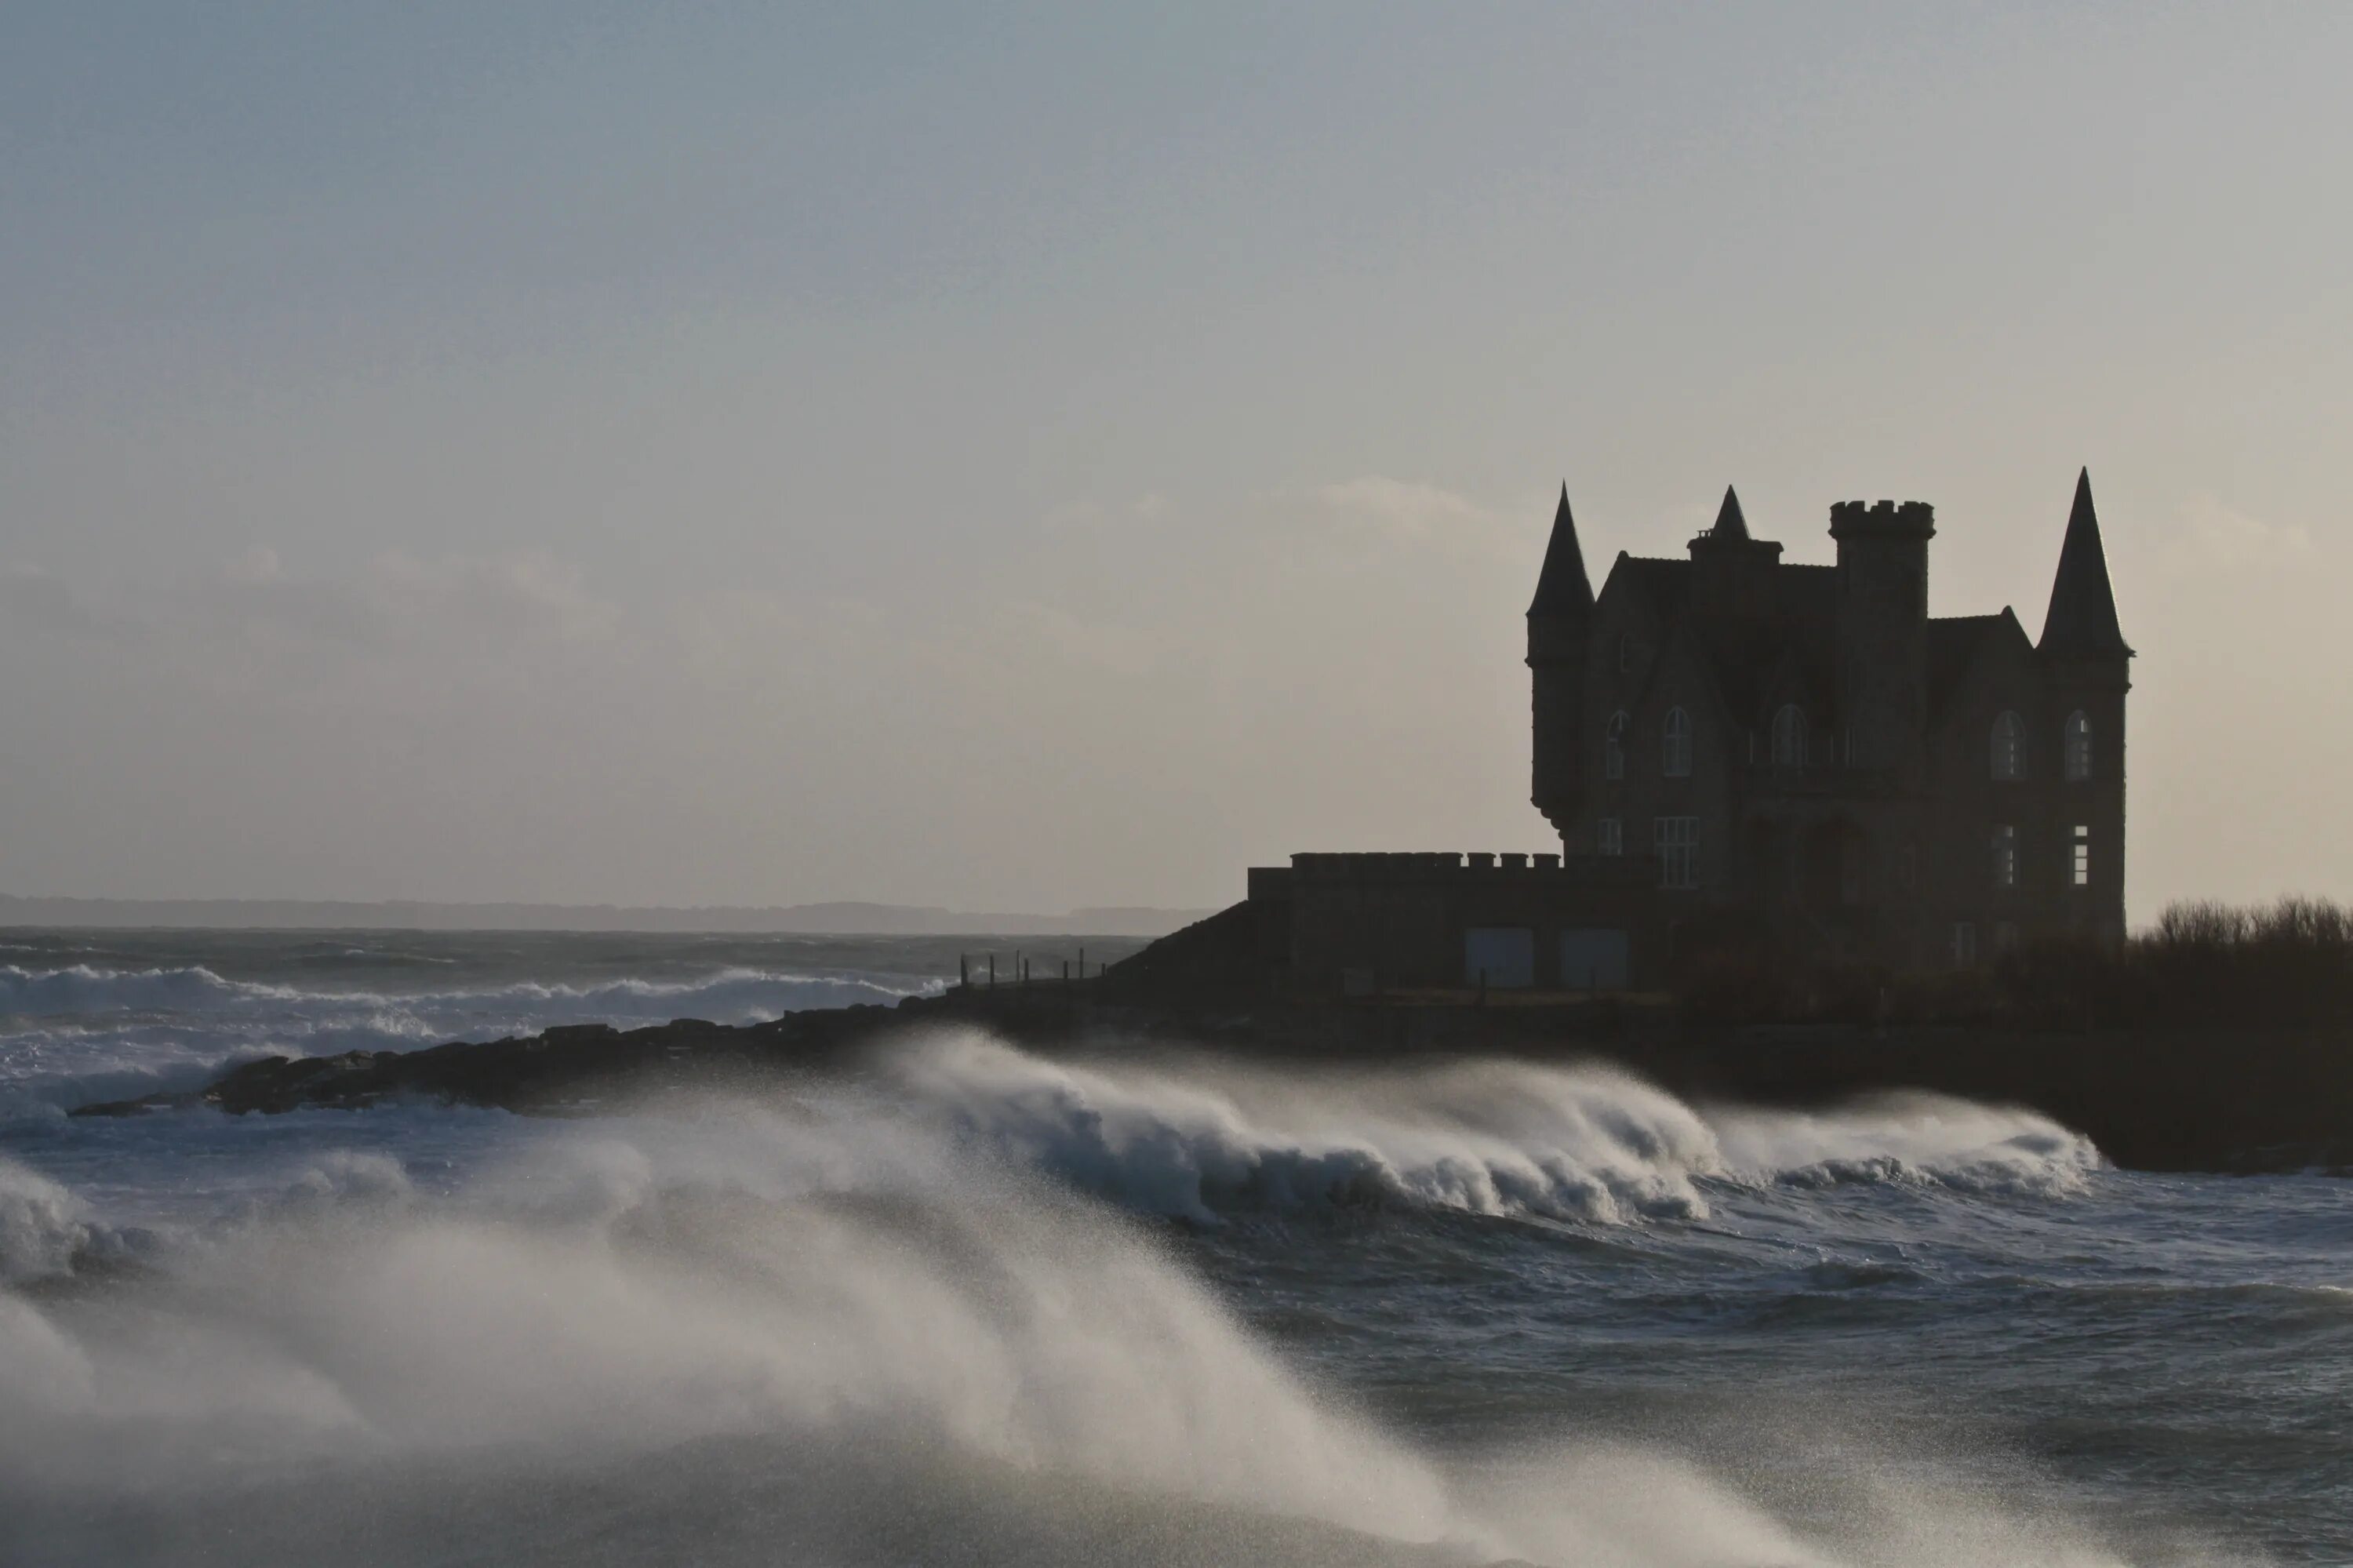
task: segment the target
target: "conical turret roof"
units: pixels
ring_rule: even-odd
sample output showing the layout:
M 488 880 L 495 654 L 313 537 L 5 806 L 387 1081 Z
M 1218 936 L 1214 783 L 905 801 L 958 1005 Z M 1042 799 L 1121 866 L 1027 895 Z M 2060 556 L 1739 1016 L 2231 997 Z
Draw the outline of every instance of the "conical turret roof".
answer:
M 1594 598 L 1585 567 L 1564 482 L 1553 527 L 1534 598 L 1526 613 L 1531 617 L 1582 618 L 1592 609 Z
M 1742 509 L 1734 488 L 1728 485 L 1711 535 L 1712 538 L 1746 541 L 1750 536 Z
M 2039 648 L 2043 652 L 2079 657 L 2131 656 L 2121 633 L 2086 468 L 2079 477 Z

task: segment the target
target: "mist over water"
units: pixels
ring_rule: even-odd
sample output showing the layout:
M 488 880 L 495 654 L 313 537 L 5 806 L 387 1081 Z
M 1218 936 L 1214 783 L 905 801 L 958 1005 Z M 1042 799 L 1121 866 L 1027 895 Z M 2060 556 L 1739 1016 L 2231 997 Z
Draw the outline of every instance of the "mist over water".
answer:
M 236 1119 L 196 1111 L 113 1123 L 26 1118 L 0 1144 L 0 1561 L 414 1562 L 1925 1563 L 2328 1561 L 2353 1534 L 2343 1455 L 2353 1336 L 2344 1186 L 2323 1179 L 2158 1180 L 2110 1171 L 2082 1138 L 2031 1114 L 1915 1096 L 1812 1115 L 1692 1105 L 1596 1068 L 1476 1061 L 1360 1074 L 1246 1065 L 1169 1048 L 1066 1063 L 958 1032 L 912 1037 L 768 1102 L 678 1102 L 563 1123 L 425 1107 Z

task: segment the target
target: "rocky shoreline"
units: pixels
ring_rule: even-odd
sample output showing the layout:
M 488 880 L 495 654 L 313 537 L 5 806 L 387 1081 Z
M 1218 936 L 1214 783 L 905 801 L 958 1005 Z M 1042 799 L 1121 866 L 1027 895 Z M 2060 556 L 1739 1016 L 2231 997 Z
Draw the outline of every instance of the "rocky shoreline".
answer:
M 1602 1061 L 1635 1072 L 1687 1098 L 1821 1107 L 1874 1093 L 1925 1090 L 2031 1107 L 2087 1135 L 2119 1166 L 2149 1171 L 2276 1172 L 2353 1167 L 2353 1041 L 2346 1029 L 2049 1033 L 1952 1028 L 1685 1026 L 1670 1011 L 1593 1000 L 1542 1006 L 1137 1004 L 1083 983 L 992 991 L 977 987 L 899 1003 L 798 1012 L 769 1022 L 734 1027 L 690 1019 L 622 1032 L 605 1025 L 563 1026 L 535 1036 L 302 1059 L 273 1057 L 240 1065 L 197 1091 L 81 1106 L 73 1116 L 130 1116 L 202 1106 L 235 1115 L 365 1107 L 414 1098 L 541 1115 L 586 1115 L 650 1094 L 754 1092 L 797 1074 L 846 1066 L 870 1047 L 930 1029 L 972 1027 L 1044 1053 L 1112 1055 L 1175 1045 L 1268 1059 L 1370 1064 L 1494 1054 L 1558 1061 Z

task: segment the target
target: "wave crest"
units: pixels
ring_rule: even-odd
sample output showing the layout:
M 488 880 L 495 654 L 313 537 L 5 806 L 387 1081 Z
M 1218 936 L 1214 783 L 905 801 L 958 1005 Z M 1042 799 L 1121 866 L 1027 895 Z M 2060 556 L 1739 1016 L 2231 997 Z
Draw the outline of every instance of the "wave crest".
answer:
M 1493 1060 L 1408 1068 L 1259 1069 L 1224 1060 L 1175 1058 L 1157 1066 L 1047 1062 L 976 1033 L 934 1037 L 886 1057 L 886 1072 L 916 1101 L 970 1141 L 1133 1209 L 1211 1224 L 1243 1211 L 1373 1204 L 1598 1223 L 1707 1216 L 1707 1183 L 1826 1185 L 1845 1181 L 1932 1183 L 1967 1192 L 2055 1193 L 2073 1189 L 2100 1161 L 2090 1141 L 2038 1115 L 1924 1095 L 1891 1097 L 1830 1113 L 1699 1110 L 1630 1075 L 1599 1065 L 1560 1067 Z

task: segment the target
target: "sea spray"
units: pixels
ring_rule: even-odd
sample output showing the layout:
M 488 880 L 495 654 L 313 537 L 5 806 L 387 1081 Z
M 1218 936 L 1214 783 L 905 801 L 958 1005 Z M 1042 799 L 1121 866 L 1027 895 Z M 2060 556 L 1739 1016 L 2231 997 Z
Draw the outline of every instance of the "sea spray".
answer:
M 62 1185 L 20 1164 L 0 1157 L 0 1287 L 16 1286 L 69 1273 L 77 1255 L 93 1241 L 94 1230 L 84 1203 Z
M 1368 1213 L 1391 1232 L 1482 1226 L 1500 1248 L 1528 1230 L 1474 1219 L 1543 1200 L 1609 1234 L 1688 1231 L 1678 1191 L 1788 1206 L 1820 1195 L 1782 1177 L 1881 1155 L 1945 1203 L 1981 1202 L 1935 1176 L 2042 1137 L 2039 1123 L 1935 1101 L 1867 1107 L 1845 1120 L 1698 1111 L 1621 1075 L 1491 1062 L 1355 1076 L 1170 1057 L 1071 1067 L 964 1035 L 886 1053 L 864 1079 L 812 1081 L 790 1106 L 723 1103 L 573 1123 L 454 1112 L 480 1146 L 454 1175 L 392 1148 L 311 1147 L 267 1194 L 173 1233 L 129 1269 L 79 1270 L 98 1214 L 47 1178 L 28 1180 L 44 1264 L 0 1298 L 0 1502 L 14 1561 L 164 1561 L 203 1546 L 243 1562 L 438 1560 L 818 1562 L 1476 1563 L 2108 1563 L 2126 1556 L 2047 1503 L 1988 1492 L 1946 1459 L 1888 1441 L 1799 1463 L 1821 1472 L 1788 1507 L 1738 1476 L 1665 1447 L 1496 1423 L 1480 1439 L 1440 1446 L 1283 1352 L 1207 1287 L 1163 1213 Z M 413 1107 L 396 1113 L 148 1119 L 131 1132 L 307 1139 L 452 1117 Z M 1432 1315 L 1492 1320 L 1493 1306 L 1468 1292 L 1485 1247 L 1471 1234 L 1449 1271 L 1465 1284 L 1429 1299 Z M 1295 1174 L 1337 1156 L 1386 1173 L 1372 1197 Z M 1344 1226 L 1320 1243 L 1325 1270 L 1354 1247 L 1408 1256 Z M 1198 1172 L 1270 1162 L 1285 1185 Z M 2130 1561 L 2184 1561 L 2195 1545 L 2171 1536 Z M 1757 1419 L 1736 1399 L 1715 1407 L 1712 1432 Z M 1781 1452 L 1788 1439 L 1759 1425 L 1751 1446 Z M 1581 1181 L 1609 1201 L 1559 1201 Z
M 2062 1192 L 2100 1162 L 2090 1142 L 2038 1115 L 1930 1096 L 1889 1097 L 1827 1114 L 1698 1109 L 1616 1068 L 1483 1060 L 1417 1066 L 1282 1068 L 1201 1055 L 1169 1054 L 1079 1064 L 1046 1060 L 971 1032 L 939 1034 L 883 1054 L 884 1073 L 912 1098 L 969 1142 L 1132 1208 L 1213 1224 L 1234 1213 L 1338 1205 L 1390 1205 L 1612 1224 L 1645 1218 L 1705 1218 L 1707 1183 L 1821 1183 L 1846 1180 L 1931 1182 L 1981 1189 Z
M 0 1457 L 12 1490 L 83 1484 L 129 1465 L 136 1481 L 213 1482 L 224 1451 L 240 1467 L 343 1456 L 374 1462 L 493 1446 L 535 1457 L 594 1455 L 723 1434 L 817 1433 L 892 1443 L 944 1439 L 991 1460 L 1422 1539 L 1445 1525 L 1442 1491 L 1425 1466 L 1285 1371 L 1159 1248 L 1119 1219 L 1053 1192 L 965 1168 L 942 1183 L 940 1156 L 881 1127 L 820 1133 L 744 1111 L 715 1135 L 681 1125 L 638 1126 L 628 1138 L 586 1132 L 550 1141 L 444 1198 L 421 1193 L 382 1157 L 329 1153 L 244 1222 L 191 1236 L 117 1308 L 74 1299 L 12 1301 L 8 1345 L 29 1363 L 96 1367 L 96 1379 L 50 1374 L 0 1417 Z

